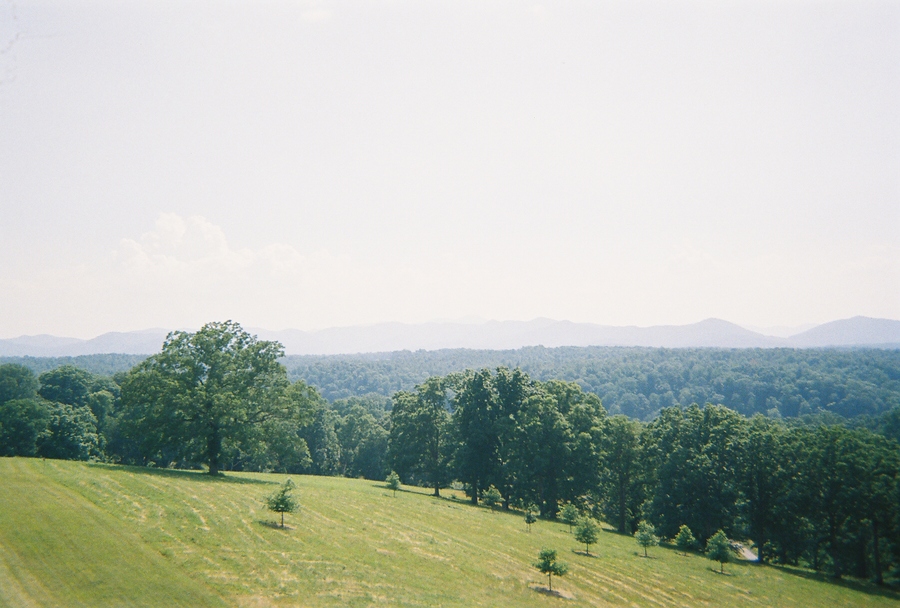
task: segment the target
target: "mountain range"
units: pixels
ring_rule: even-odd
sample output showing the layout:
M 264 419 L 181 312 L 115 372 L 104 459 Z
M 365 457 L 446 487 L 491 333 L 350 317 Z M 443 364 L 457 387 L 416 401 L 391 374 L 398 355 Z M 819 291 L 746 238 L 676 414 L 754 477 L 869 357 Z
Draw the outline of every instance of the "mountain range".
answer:
M 643 327 L 629 326 L 610 326 L 539 318 L 529 321 L 437 322 L 419 324 L 383 323 L 363 326 L 337 327 L 315 331 L 248 329 L 262 339 L 281 341 L 288 355 L 319 355 L 455 348 L 488 349 L 514 349 L 526 346 L 636 346 L 678 348 L 695 347 L 742 348 L 805 348 L 862 346 L 900 349 L 900 321 L 857 316 L 820 325 L 788 337 L 769 336 L 720 319 L 709 319 L 693 324 Z M 151 354 L 159 351 L 168 331 L 163 329 L 149 329 L 135 332 L 109 332 L 89 340 L 42 335 L 0 339 L 0 356 L 58 357 L 108 353 L 135 354 Z

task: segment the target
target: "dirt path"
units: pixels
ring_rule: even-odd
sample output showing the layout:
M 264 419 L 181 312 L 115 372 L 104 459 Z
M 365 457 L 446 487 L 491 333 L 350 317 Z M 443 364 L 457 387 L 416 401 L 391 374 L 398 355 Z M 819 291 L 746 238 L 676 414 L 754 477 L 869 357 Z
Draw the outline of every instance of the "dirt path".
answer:
M 742 558 L 748 561 L 757 561 L 758 559 L 757 555 L 750 549 L 744 545 L 740 543 L 736 543 L 737 547 L 739 548 L 739 552 Z

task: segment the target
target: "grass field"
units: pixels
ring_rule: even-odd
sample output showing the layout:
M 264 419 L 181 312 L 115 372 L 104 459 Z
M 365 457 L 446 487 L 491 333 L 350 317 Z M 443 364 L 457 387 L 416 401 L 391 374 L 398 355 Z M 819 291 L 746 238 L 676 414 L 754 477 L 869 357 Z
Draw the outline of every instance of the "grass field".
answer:
M 286 517 L 287 529 L 275 527 L 276 514 L 266 511 L 261 502 L 286 476 L 230 473 L 217 480 L 195 473 L 33 459 L 1 458 L 0 463 L 0 606 L 358 606 L 376 604 L 412 606 L 900 606 L 900 595 L 857 581 L 833 582 L 804 570 L 757 566 L 746 562 L 727 565 L 725 577 L 717 572 L 718 565 L 698 555 L 683 556 L 668 548 L 653 548 L 647 560 L 633 539 L 606 531 L 587 557 L 563 524 L 540 521 L 527 533 L 521 516 L 473 507 L 459 500 L 430 498 L 425 489 L 405 488 L 395 496 L 377 482 L 333 478 L 293 476 L 302 509 Z M 554 548 L 570 566 L 569 575 L 553 581 L 557 596 L 545 592 L 546 579 L 531 566 L 542 547 Z

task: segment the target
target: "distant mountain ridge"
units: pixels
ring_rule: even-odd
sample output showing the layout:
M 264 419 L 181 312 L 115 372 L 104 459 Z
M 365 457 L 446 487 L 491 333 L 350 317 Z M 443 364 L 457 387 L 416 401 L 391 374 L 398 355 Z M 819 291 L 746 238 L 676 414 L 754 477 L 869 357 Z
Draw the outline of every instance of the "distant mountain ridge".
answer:
M 679 348 L 702 347 L 733 348 L 800 348 L 861 346 L 900 348 L 900 321 L 859 316 L 823 324 L 786 338 L 768 336 L 720 319 L 709 319 L 689 325 L 633 326 L 610 326 L 539 318 L 531 321 L 437 322 L 420 324 L 382 323 L 364 326 L 338 327 L 316 331 L 247 329 L 263 339 L 280 341 L 289 355 L 321 355 L 459 348 L 496 350 L 515 349 L 525 346 L 634 346 Z M 132 332 L 110 332 L 89 340 L 41 335 L 0 340 L 0 356 L 54 357 L 112 353 L 127 354 L 152 354 L 160 350 L 168 331 L 157 328 Z
M 0 356 L 63 357 L 111 353 L 144 355 L 159 352 L 168 333 L 167 330 L 157 328 L 130 332 L 109 332 L 88 340 L 52 336 L 46 334 L 34 336 L 22 336 L 10 339 L 0 339 Z

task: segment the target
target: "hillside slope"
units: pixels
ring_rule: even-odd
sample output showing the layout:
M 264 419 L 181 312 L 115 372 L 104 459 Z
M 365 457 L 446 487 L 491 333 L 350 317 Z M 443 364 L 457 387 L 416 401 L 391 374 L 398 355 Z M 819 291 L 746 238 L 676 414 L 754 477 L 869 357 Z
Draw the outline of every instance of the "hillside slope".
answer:
M 728 565 L 724 577 L 703 556 L 682 556 L 667 548 L 651 548 L 651 560 L 640 557 L 633 539 L 606 532 L 587 557 L 562 524 L 541 521 L 526 533 L 521 516 L 472 507 L 457 500 L 431 498 L 415 487 L 392 495 L 377 482 L 319 477 L 294 477 L 302 510 L 287 517 L 288 529 L 273 527 L 274 515 L 264 510 L 260 498 L 275 489 L 285 476 L 258 474 L 231 474 L 216 480 L 197 473 L 131 468 L 49 460 L 0 458 L 0 604 L 11 606 L 227 605 L 238 606 L 345 606 L 364 605 L 441 606 L 698 606 L 897 606 L 900 596 L 861 582 L 824 582 L 808 571 L 755 566 L 745 562 Z M 568 576 L 553 581 L 561 596 L 544 592 L 546 581 L 531 565 L 542 547 L 555 548 L 571 568 Z

